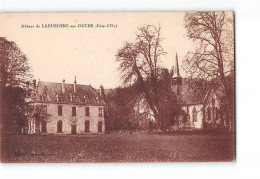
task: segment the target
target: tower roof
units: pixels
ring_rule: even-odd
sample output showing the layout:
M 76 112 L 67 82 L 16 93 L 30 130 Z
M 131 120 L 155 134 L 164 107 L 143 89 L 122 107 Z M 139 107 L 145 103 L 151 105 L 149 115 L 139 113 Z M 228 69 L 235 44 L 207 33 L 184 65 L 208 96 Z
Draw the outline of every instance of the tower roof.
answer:
M 178 56 L 176 51 L 176 57 L 175 61 L 174 72 L 173 77 L 182 77 L 180 75 L 178 61 Z

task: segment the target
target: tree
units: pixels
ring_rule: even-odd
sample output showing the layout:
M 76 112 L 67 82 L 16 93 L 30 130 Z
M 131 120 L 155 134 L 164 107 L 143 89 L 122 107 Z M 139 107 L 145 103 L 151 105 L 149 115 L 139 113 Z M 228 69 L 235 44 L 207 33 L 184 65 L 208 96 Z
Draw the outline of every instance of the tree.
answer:
M 161 118 L 160 125 L 162 130 L 168 129 L 171 130 L 172 125 L 176 124 L 177 121 L 175 121 L 178 117 L 176 116 L 181 115 L 183 115 L 182 110 L 178 102 L 179 102 L 176 95 L 175 94 L 171 89 L 171 78 L 173 74 L 173 71 L 169 72 L 168 69 L 165 69 L 163 68 L 161 69 L 162 73 L 160 80 L 158 82 L 159 85 L 158 90 L 158 95 L 160 96 L 158 104 L 159 114 L 160 112 Z
M 234 96 L 230 89 L 233 89 L 233 84 L 227 82 L 227 76 L 233 74 L 234 66 L 234 50 L 233 27 L 233 18 L 232 13 L 224 12 L 191 12 L 185 14 L 185 27 L 187 31 L 187 35 L 189 39 L 193 40 L 195 47 L 195 51 L 189 51 L 184 61 L 184 65 L 187 73 L 191 76 L 199 78 L 205 79 L 212 82 L 219 82 L 219 83 L 223 89 L 225 98 L 225 102 L 227 105 L 230 117 L 230 130 L 234 130 Z M 211 80 L 216 79 L 218 80 Z
M 109 130 L 126 130 L 131 128 L 132 122 L 132 120 L 135 118 L 132 116 L 133 112 L 135 103 L 138 97 L 138 94 L 136 93 L 135 86 L 131 86 L 123 88 L 119 87 L 112 90 L 106 95 L 106 101 L 108 105 L 108 109 L 107 124 L 106 128 Z
M 16 43 L 6 40 L 6 38 L 0 37 L 0 61 L 1 59 L 0 68 L 0 74 L 2 87 L 5 86 L 18 86 L 25 85 L 27 81 L 31 79 L 32 75 L 30 73 L 30 67 L 28 63 L 28 60 L 24 53 L 20 50 Z
M 0 69 L 1 91 L 1 110 L 2 108 L 1 117 L 1 121 L 2 129 L 7 130 L 6 128 L 16 130 L 12 132 L 19 131 L 16 127 L 22 127 L 16 124 L 21 124 L 24 118 L 24 111 L 26 103 L 25 102 L 25 96 L 26 98 L 25 92 L 23 88 L 27 82 L 32 76 L 30 73 L 30 67 L 28 63 L 28 59 L 26 57 L 15 43 L 6 39 L 7 38 L 0 37 Z
M 160 88 L 159 82 L 162 78 L 163 74 L 163 70 L 160 66 L 162 58 L 166 53 L 163 48 L 161 44 L 163 40 L 161 36 L 161 27 L 156 27 L 152 25 L 145 25 L 137 29 L 136 36 L 136 41 L 132 43 L 126 42 L 123 48 L 119 49 L 116 55 L 116 61 L 120 63 L 119 70 L 121 71 L 124 84 L 131 83 L 135 83 L 137 86 L 140 92 L 144 94 L 144 96 L 150 107 L 158 124 L 160 124 L 163 129 L 162 117 L 163 112 L 160 108 L 160 95 L 161 97 L 159 86 Z
M 26 105 L 25 98 L 26 93 L 24 89 L 19 87 L 13 87 L 7 86 L 9 87 L 3 88 L 1 89 L 1 93 L 5 94 L 1 99 L 1 121 L 3 132 L 8 133 L 21 133 L 20 129 L 24 126 L 26 119 L 25 113 L 25 109 Z

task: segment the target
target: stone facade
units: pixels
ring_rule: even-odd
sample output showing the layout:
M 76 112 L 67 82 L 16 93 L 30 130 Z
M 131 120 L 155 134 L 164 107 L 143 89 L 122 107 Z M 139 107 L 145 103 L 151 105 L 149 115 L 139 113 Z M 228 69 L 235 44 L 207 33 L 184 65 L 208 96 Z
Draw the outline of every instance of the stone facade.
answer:
M 196 128 L 202 128 L 203 126 L 203 104 L 194 104 L 192 105 L 188 105 L 182 106 L 182 108 L 186 113 L 188 117 L 188 126 Z
M 74 84 L 65 84 L 65 80 L 63 83 L 39 82 L 35 89 L 31 99 L 31 103 L 35 110 L 37 108 L 41 108 L 41 115 L 45 117 L 42 118 L 33 116 L 28 120 L 27 133 L 30 134 L 78 134 L 101 133 L 105 133 L 105 122 L 104 115 L 106 103 L 103 101 L 101 91 L 103 87 L 99 90 L 96 90 L 90 86 L 84 85 L 77 85 L 75 81 Z
M 47 133 L 54 134 L 58 133 L 65 134 L 69 134 L 73 133 L 73 129 L 71 129 L 75 126 L 76 128 L 75 133 L 77 134 L 92 133 L 105 132 L 104 112 L 104 106 L 87 106 L 83 105 L 63 104 L 50 104 L 42 103 L 44 104 L 35 103 L 35 105 L 45 105 L 47 109 L 46 130 L 47 131 L 43 131 L 44 125 L 43 127 L 43 122 L 40 122 L 40 126 L 39 131 L 41 133 Z M 62 132 L 58 132 L 58 121 L 62 121 Z M 62 115 L 58 115 L 58 106 L 62 106 Z M 72 114 L 72 107 L 76 107 L 76 114 L 74 117 Z M 89 115 L 86 115 L 86 108 L 89 108 Z M 99 131 L 98 126 L 100 122 L 101 124 L 101 131 Z M 99 113 L 101 109 L 102 113 Z

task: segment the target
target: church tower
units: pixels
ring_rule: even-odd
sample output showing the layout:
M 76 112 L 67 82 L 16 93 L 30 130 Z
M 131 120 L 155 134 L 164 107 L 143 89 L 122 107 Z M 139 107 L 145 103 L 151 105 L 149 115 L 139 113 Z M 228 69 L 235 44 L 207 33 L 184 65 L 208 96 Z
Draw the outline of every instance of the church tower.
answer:
M 175 67 L 174 65 L 173 70 L 173 75 L 171 81 L 171 87 L 172 91 L 174 91 L 176 95 L 179 95 L 181 93 L 182 85 L 182 77 L 180 75 L 178 61 L 178 56 L 176 51 Z

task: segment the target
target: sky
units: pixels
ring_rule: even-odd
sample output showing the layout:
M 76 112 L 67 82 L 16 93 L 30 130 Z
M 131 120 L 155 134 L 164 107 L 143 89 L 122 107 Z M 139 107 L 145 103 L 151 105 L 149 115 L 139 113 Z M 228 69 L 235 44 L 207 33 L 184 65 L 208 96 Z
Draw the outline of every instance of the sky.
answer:
M 184 21 L 184 13 L 180 12 L 132 12 L 122 13 L 118 12 L 110 13 L 97 13 L 10 13 L 0 14 L 0 19 L 5 19 L 0 24 L 0 36 L 5 37 L 9 40 L 17 43 L 21 50 L 27 57 L 32 68 L 32 74 L 37 81 L 62 82 L 63 78 L 68 83 L 73 83 L 75 76 L 77 77 L 77 84 L 91 85 L 97 89 L 101 84 L 106 88 L 114 88 L 122 84 L 118 69 L 119 63 L 115 61 L 115 55 L 118 49 L 122 48 L 125 41 L 133 42 L 135 39 L 135 33 L 137 28 L 145 24 L 155 25 L 156 26 L 160 25 L 162 29 L 161 33 L 164 40 L 162 44 L 167 54 L 162 60 L 162 66 L 170 69 L 175 63 L 176 52 L 178 53 L 181 76 L 185 76 L 182 66 L 182 61 L 186 54 L 192 47 L 192 42 L 188 40 L 185 34 Z M 62 24 L 60 23 L 78 26 L 80 24 L 112 24 L 118 26 L 115 28 L 42 28 L 42 25 L 49 24 Z M 34 26 L 34 28 L 20 28 L 24 25 Z M 37 23 L 41 28 L 36 28 Z

